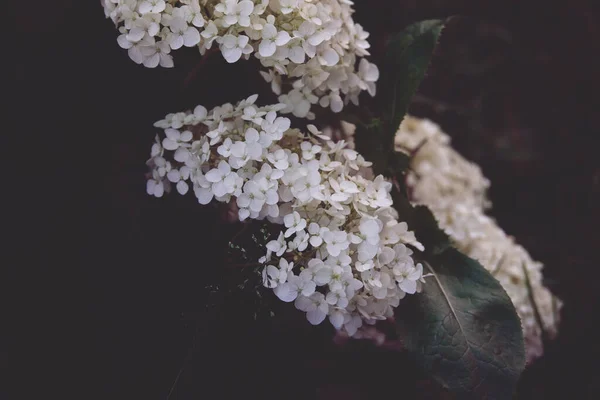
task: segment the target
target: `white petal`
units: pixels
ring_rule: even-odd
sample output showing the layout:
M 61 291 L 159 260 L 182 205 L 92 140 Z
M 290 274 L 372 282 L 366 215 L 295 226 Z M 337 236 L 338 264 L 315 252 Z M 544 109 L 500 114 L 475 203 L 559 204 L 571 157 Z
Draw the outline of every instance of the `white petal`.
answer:
M 327 66 L 332 66 L 336 65 L 339 61 L 339 55 L 335 50 L 331 49 L 326 49 L 321 56 Z
M 320 269 L 316 272 L 314 280 L 317 284 L 322 285 L 324 285 L 330 282 L 331 278 L 331 270 L 329 267 L 325 267 Z
M 246 152 L 246 143 L 241 141 L 238 141 L 231 146 L 231 154 L 235 157 L 239 158 L 243 158 Z
M 342 326 L 344 321 L 344 317 L 342 313 L 338 311 L 334 311 L 329 317 L 329 319 L 332 324 L 336 329 L 340 329 Z
M 180 181 L 181 179 L 181 175 L 178 170 L 172 170 L 168 172 L 167 177 L 171 182 L 176 183 Z
M 275 43 L 271 40 L 263 40 L 259 45 L 259 52 L 262 57 L 269 57 L 273 55 L 276 51 L 277 47 Z
M 249 128 L 245 133 L 245 138 L 247 142 L 256 142 L 259 140 L 260 136 L 257 130 L 253 128 Z
M 335 305 L 336 304 L 338 300 L 338 296 L 334 293 L 333 292 L 329 292 L 326 296 L 326 302 L 331 305 Z
M 194 110 L 194 114 L 197 118 L 202 119 L 206 118 L 207 114 L 207 109 L 204 107 L 200 105 L 198 105 Z
M 126 36 L 126 39 L 132 42 L 137 42 L 139 41 L 145 36 L 146 32 L 145 30 L 139 27 L 135 26 L 129 32 Z
M 223 56 L 228 63 L 233 63 L 237 62 L 240 58 L 242 54 L 242 50 L 238 48 L 229 49 L 225 48 L 221 48 L 221 51 Z
M 180 145 L 176 142 L 168 138 L 164 138 L 162 142 L 163 147 L 167 150 L 172 150 L 170 151 L 176 150 L 179 146 Z
M 130 49 L 133 45 L 133 43 L 126 38 L 126 35 L 120 35 L 117 39 L 117 41 L 120 47 L 124 49 Z
M 226 35 L 221 38 L 221 45 L 226 48 L 229 49 L 236 47 L 237 41 L 237 37 L 233 35 L 229 34 Z
M 315 292 L 316 286 L 315 282 L 310 281 L 310 282 L 305 283 L 302 292 L 302 294 L 307 297 L 311 295 Z
M 169 44 L 171 48 L 171 49 L 176 50 L 180 48 L 184 45 L 184 40 L 183 36 L 173 34 L 170 39 Z
M 238 21 L 238 20 L 237 16 L 233 15 L 226 15 L 223 17 L 223 21 L 229 26 L 236 24 Z
M 309 241 L 312 246 L 315 247 L 319 247 L 322 243 L 323 242 L 321 238 L 318 236 L 312 236 Z
M 369 67 L 368 71 L 365 76 L 364 78 L 368 81 L 370 82 L 374 82 L 378 80 L 379 78 L 379 72 L 378 67 L 374 64 L 370 64 Z
M 268 205 L 275 205 L 279 201 L 279 197 L 277 193 L 273 190 L 269 190 L 266 195 L 266 199 L 265 203 Z
M 296 300 L 295 301 L 295 306 L 298 310 L 307 312 L 308 311 L 314 308 L 314 302 L 310 299 L 304 296 L 298 296 Z
M 241 15 L 238 19 L 238 24 L 243 27 L 247 27 L 250 26 L 250 18 L 247 16 Z
M 184 44 L 187 47 L 192 47 L 196 45 L 200 42 L 200 35 L 199 31 L 195 28 L 194 27 L 190 27 L 184 32 L 183 36 Z
M 244 194 L 243 194 L 238 197 L 237 196 L 236 202 L 239 208 L 247 208 L 250 204 L 250 199 L 248 195 Z
M 156 185 L 156 181 L 155 181 L 152 179 L 151 179 L 147 181 L 147 187 L 146 185 L 147 193 L 147 194 L 152 195 L 154 195 L 154 189 Z
M 323 322 L 326 316 L 326 313 L 317 308 L 317 309 L 307 312 L 307 320 L 313 325 L 318 325 Z
M 181 135 L 179 131 L 176 129 L 168 128 L 164 130 L 166 137 L 171 140 L 176 141 L 180 139 Z
M 197 27 L 204 27 L 205 23 L 205 21 L 202 15 L 201 14 L 197 14 L 192 21 L 192 24 Z
M 336 113 L 340 112 L 343 108 L 343 102 L 340 96 L 332 96 L 331 101 L 331 110 Z
M 180 140 L 184 142 L 189 142 L 193 137 L 193 136 L 192 132 L 188 131 L 183 131 L 180 136 Z
M 202 188 L 196 188 L 195 191 L 196 196 L 200 204 L 206 205 L 207 204 L 213 199 L 213 194 L 211 190 L 210 189 Z
M 181 195 L 185 195 L 189 190 L 189 186 L 188 185 L 185 181 L 181 180 L 176 185 L 177 190 Z
M 215 183 L 221 181 L 223 178 L 223 173 L 218 169 L 212 169 L 206 173 L 205 177 L 208 182 Z
M 245 48 L 249 41 L 249 37 L 244 35 L 241 35 L 237 37 L 237 47 L 239 47 L 241 49 Z
M 138 10 L 140 14 L 145 14 L 152 11 L 152 6 L 149 1 L 144 1 L 138 6 Z
M 160 28 L 159 24 L 155 23 L 151 23 L 147 31 L 148 35 L 152 37 L 156 36 L 159 33 L 160 29 Z
M 415 268 L 408 276 L 407 278 L 411 280 L 415 281 L 421 278 L 422 274 L 422 267 L 421 270 Z
M 416 282 L 408 279 L 404 279 L 403 281 L 399 283 L 399 287 L 405 292 L 409 294 L 414 294 L 416 291 Z
M 155 187 L 154 190 L 154 195 L 157 197 L 162 197 L 164 193 L 164 186 L 163 182 L 158 182 Z
M 297 64 L 303 64 L 305 59 L 305 53 L 304 51 L 301 47 L 297 46 L 290 49 L 288 54 L 288 58 L 293 62 Z
M 294 289 L 291 284 L 287 283 L 286 283 L 282 285 L 281 285 L 276 288 L 275 288 L 274 292 L 279 299 L 285 302 L 290 302 L 295 300 L 297 296 L 298 295 L 297 290 Z
M 262 30 L 261 34 L 263 39 L 274 39 L 277 35 L 277 30 L 273 24 L 267 23 L 269 24 L 265 24 Z
M 262 209 L 264 204 L 264 200 L 256 198 L 251 200 L 249 208 L 253 211 L 256 212 L 260 212 Z
M 160 56 L 160 63 L 161 67 L 166 68 L 173 68 L 174 66 L 173 58 L 170 55 L 161 53 Z
M 238 3 L 237 10 L 240 15 L 246 15 L 246 16 L 251 14 L 254 8 L 254 4 L 252 1 L 248 0 L 243 0 Z
M 244 221 L 246 219 L 250 216 L 250 213 L 248 209 L 243 208 L 238 211 L 238 214 L 240 221 Z
M 330 196 L 331 200 L 335 202 L 342 202 L 347 200 L 348 199 L 348 195 L 341 193 L 336 193 Z
M 137 64 L 141 64 L 143 62 L 144 58 L 140 50 L 139 46 L 132 46 L 132 47 L 128 49 L 128 54 L 131 59 Z
M 148 68 L 154 68 L 158 66 L 159 65 L 160 57 L 158 53 L 156 53 L 151 56 L 147 58 L 143 61 L 144 66 Z
M 212 184 L 212 190 L 213 192 L 216 197 L 222 197 L 229 193 L 229 191 L 226 185 L 225 185 L 223 181 L 220 181 Z
M 280 31 L 277 35 L 275 42 L 278 46 L 283 46 L 288 43 L 291 39 L 289 33 L 285 31 Z

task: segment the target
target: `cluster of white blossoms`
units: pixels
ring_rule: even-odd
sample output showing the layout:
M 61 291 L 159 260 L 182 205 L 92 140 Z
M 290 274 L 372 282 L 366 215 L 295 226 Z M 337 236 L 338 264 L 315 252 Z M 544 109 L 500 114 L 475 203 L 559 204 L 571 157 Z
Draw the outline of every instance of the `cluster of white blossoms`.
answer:
M 558 328 L 558 308 L 561 304 L 542 283 L 542 264 L 531 259 L 530 255 L 498 226 L 495 221 L 484 213 L 490 204 L 486 198 L 486 191 L 491 183 L 483 176 L 479 167 L 460 156 L 450 145 L 450 138 L 433 122 L 406 116 L 395 138 L 396 150 L 414 153 L 407 179 L 412 201 L 428 206 L 433 212 L 441 226 L 452 239 L 456 247 L 465 254 L 477 260 L 498 279 L 511 299 L 521 319 L 526 343 L 527 357 L 529 361 L 542 354 L 541 328 L 537 322 L 526 280 L 528 276 L 532 290 L 532 296 L 539 311 L 544 329 L 551 334 L 555 334 Z
M 369 55 L 368 33 L 352 19 L 352 2 L 347 0 L 153 0 L 102 0 L 106 16 L 116 24 L 121 34 L 117 39 L 120 46 L 127 50 L 132 61 L 147 67 L 173 67 L 171 51 L 184 47 L 197 47 L 203 55 L 216 44 L 227 62 L 233 63 L 242 58 L 248 59 L 253 53 L 268 70 L 260 72 L 286 107 L 279 111 L 310 119 L 315 118 L 310 106 L 318 104 L 339 113 L 348 102 L 358 103 L 359 94 L 365 90 L 374 96 L 379 72 L 377 67 L 362 57 Z
M 428 120 L 422 120 L 406 116 L 395 138 L 396 149 L 413 155 L 411 166 L 412 172 L 407 175 L 407 184 L 411 191 L 411 198 L 418 202 L 422 201 L 428 203 L 435 202 L 435 208 L 446 208 L 456 204 L 476 207 L 482 209 L 490 208 L 491 204 L 486 197 L 486 192 L 490 185 L 489 180 L 484 177 L 479 167 L 465 159 L 450 146 L 450 138 L 440 130 L 439 126 Z
M 265 265 L 262 271 L 264 286 L 273 289 L 278 298 L 286 302 L 294 302 L 297 309 L 304 311 L 310 324 L 320 324 L 327 316 L 333 326 L 351 336 L 365 323 L 370 324 L 393 315 L 393 309 L 405 295 L 419 292 L 424 281 L 422 265 L 414 262 L 409 245 L 420 250 L 424 249 L 405 222 L 399 222 L 397 213 L 392 207 L 391 184 L 379 176 L 371 180 L 363 177 L 358 173 L 361 168 L 371 166 L 356 151 L 346 148 L 343 141 L 335 143 L 320 133 L 314 125 L 307 125 L 309 135 L 290 127 L 290 119 L 276 115 L 285 105 L 255 106 L 256 94 L 236 105 L 226 104 L 208 111 L 200 105 L 192 111 L 168 115 L 154 126 L 164 129 L 164 137 L 155 140 L 148 163 L 151 169 L 146 187 L 149 194 L 160 197 L 174 186 L 180 194 L 186 194 L 191 188 L 200 203 L 221 202 L 236 206 L 240 222 L 249 219 L 264 219 L 283 226 L 277 238 L 266 244 L 265 254 L 259 261 Z

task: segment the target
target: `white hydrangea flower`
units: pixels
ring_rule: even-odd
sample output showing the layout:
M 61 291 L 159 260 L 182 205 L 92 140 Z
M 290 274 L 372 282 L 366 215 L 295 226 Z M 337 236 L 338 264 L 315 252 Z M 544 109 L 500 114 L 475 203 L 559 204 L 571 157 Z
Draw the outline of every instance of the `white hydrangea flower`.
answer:
M 333 326 L 351 336 L 360 330 L 364 322 L 369 324 L 392 316 L 394 308 L 405 295 L 420 292 L 423 281 L 423 267 L 414 261 L 407 245 L 422 248 L 405 222 L 398 221 L 398 214 L 391 206 L 391 184 L 379 176 L 371 180 L 361 175 L 361 169 L 370 165 L 355 151 L 345 148 L 345 143 L 326 141 L 314 125 L 309 127 L 309 135 L 290 128 L 290 119 L 277 116 L 277 112 L 285 108 L 284 104 L 261 107 L 255 106 L 256 96 L 252 96 L 236 105 L 226 104 L 209 111 L 199 105 L 192 111 L 168 115 L 154 126 L 164 129 L 164 136 L 152 145 L 147 191 L 150 195 L 161 197 L 174 184 L 179 193 L 186 194 L 191 186 L 200 204 L 213 202 L 234 203 L 238 206 L 238 219 L 265 219 L 282 226 L 278 236 L 266 244 L 265 255 L 261 257 L 263 282 L 282 301 L 294 303 L 311 324 L 319 324 L 328 319 Z M 286 3 L 292 14 L 300 1 Z
M 140 14 L 153 13 L 160 13 L 165 10 L 166 4 L 164 0 L 144 0 L 146 1 L 141 1 L 138 7 Z
M 221 52 L 228 63 L 234 63 L 240 59 L 244 54 L 248 54 L 252 52 L 252 47 L 248 44 L 249 40 L 248 36 L 242 35 L 236 36 L 234 35 L 228 34 L 216 40 L 220 43 Z
M 227 62 L 234 63 L 253 54 L 267 70 L 260 73 L 287 107 L 282 111 L 303 118 L 315 118 L 311 109 L 316 103 L 339 113 L 348 102 L 358 104 L 358 96 L 363 90 L 374 96 L 379 72 L 376 66 L 362 57 L 369 56 L 368 33 L 352 20 L 352 2 L 347 0 L 265 0 L 259 1 L 235 0 L 102 0 L 105 16 L 113 21 L 121 34 L 117 40 L 134 62 L 152 68 L 157 66 L 172 67 L 173 61 L 169 52 L 184 47 L 198 47 L 201 54 L 205 54 L 217 41 L 221 53 Z M 281 93 L 281 87 L 291 87 L 287 93 Z
M 194 26 L 189 26 L 186 20 L 181 17 L 175 17 L 171 19 L 169 26 L 171 33 L 166 37 L 172 50 L 180 49 L 183 46 L 188 47 L 192 47 L 198 44 L 201 39 L 199 31 Z
M 534 298 L 542 319 L 543 328 L 551 334 L 555 334 L 558 328 L 556 309 L 562 305 L 542 284 L 542 264 L 533 260 L 524 248 L 519 245 L 498 226 L 495 221 L 485 214 L 485 209 L 491 206 L 485 194 L 490 185 L 489 181 L 483 176 L 479 167 L 466 160 L 451 147 L 449 137 L 441 131 L 439 126 L 428 120 L 406 117 L 400 127 L 395 138 L 397 149 L 414 153 L 407 179 L 407 183 L 415 202 L 427 205 L 432 211 L 443 229 L 449 234 L 457 248 L 467 255 L 477 260 L 497 278 L 511 299 L 521 319 L 526 343 L 527 357 L 529 361 L 542 354 L 541 329 L 535 318 L 534 311 L 526 285 L 525 270 L 531 284 Z

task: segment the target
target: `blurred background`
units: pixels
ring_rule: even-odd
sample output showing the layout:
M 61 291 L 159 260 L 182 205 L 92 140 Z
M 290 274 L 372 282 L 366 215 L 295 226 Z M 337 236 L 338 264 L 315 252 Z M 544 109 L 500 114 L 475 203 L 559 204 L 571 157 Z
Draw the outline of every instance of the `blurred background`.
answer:
M 232 100 L 231 94 L 239 84 L 261 94 L 262 103 L 274 99 L 251 63 L 228 65 L 216 56 L 197 67 L 200 58 L 195 51 L 177 52 L 173 70 L 151 70 L 136 66 L 116 44 L 116 32 L 97 1 L 60 1 L 15 5 L 17 45 L 14 58 L 20 121 L 36 136 L 26 135 L 25 140 L 43 154 L 32 163 L 35 186 L 23 201 L 47 249 L 41 271 L 31 286 L 36 293 L 49 294 L 39 303 L 29 336 L 52 356 L 50 361 L 36 360 L 36 369 L 49 372 L 58 359 L 70 366 L 62 379 L 47 378 L 47 388 L 87 398 L 166 398 L 182 366 L 186 366 L 170 399 L 201 398 L 214 390 L 218 399 L 259 389 L 264 397 L 272 397 L 281 387 L 288 387 L 285 398 L 320 398 L 371 399 L 382 393 L 419 399 L 450 398 L 421 376 L 402 355 L 387 354 L 366 345 L 334 350 L 304 324 L 277 319 L 260 328 L 248 328 L 240 303 L 206 318 L 204 283 L 231 228 L 218 223 L 215 213 L 198 207 L 193 200 L 174 196 L 156 201 L 145 194 L 145 164 L 155 132 L 151 124 L 165 115 L 201 103 L 209 107 Z M 559 336 L 540 358 L 526 370 L 519 387 L 518 399 L 597 399 L 600 395 L 597 326 L 600 303 L 600 232 L 599 96 L 600 90 L 600 2 L 590 0 L 544 1 L 355 0 L 356 19 L 370 32 L 373 57 L 380 55 L 386 36 L 417 20 L 453 16 L 445 30 L 427 76 L 411 106 L 411 114 L 432 119 L 451 135 L 455 147 L 467 158 L 479 164 L 491 182 L 492 216 L 536 258 L 544 263 L 548 286 L 565 302 Z M 189 215 L 201 222 L 190 226 Z M 192 342 L 199 348 L 190 357 Z M 58 269 L 46 260 L 57 259 Z M 289 348 L 283 355 L 281 342 Z

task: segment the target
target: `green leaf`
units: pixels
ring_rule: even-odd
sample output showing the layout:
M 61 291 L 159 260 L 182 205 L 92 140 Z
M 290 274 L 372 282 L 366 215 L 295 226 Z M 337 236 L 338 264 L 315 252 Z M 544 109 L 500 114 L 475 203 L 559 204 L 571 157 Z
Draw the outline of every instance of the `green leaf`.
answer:
M 426 278 L 423 293 L 405 297 L 395 311 L 395 320 L 406 347 L 435 380 L 462 399 L 511 399 L 518 379 L 525 366 L 525 352 L 520 320 L 511 301 L 499 282 L 495 279 L 477 262 L 452 248 L 424 263 L 425 272 L 434 275 Z
M 419 233 L 417 233 L 419 241 L 425 246 L 425 254 L 439 254 L 448 249 L 451 245 L 450 237 L 440 228 L 436 219 L 430 209 L 423 205 L 418 205 L 413 208 L 413 223 L 411 229 Z
M 403 152 L 393 152 L 390 157 L 389 163 L 389 167 L 396 175 L 398 172 L 402 173 L 406 172 L 410 168 L 411 158 L 410 156 Z
M 376 174 L 384 174 L 388 176 L 395 176 L 403 170 L 405 162 L 401 160 L 398 166 L 397 154 L 394 150 L 394 136 L 402 120 L 407 112 L 410 101 L 424 77 L 432 55 L 444 25 L 441 20 L 427 20 L 408 26 L 404 31 L 393 36 L 388 42 L 379 80 L 377 100 L 378 109 L 381 113 L 379 118 L 372 117 L 362 123 L 359 117 L 345 115 L 344 119 L 355 121 L 357 128 L 355 136 L 356 148 L 366 159 L 373 162 L 373 169 Z
M 387 45 L 385 58 L 382 68 L 381 76 L 378 84 L 380 105 L 385 112 L 386 132 L 387 138 L 386 142 L 393 146 L 393 137 L 408 110 L 411 99 L 424 77 L 444 25 L 442 20 L 426 20 L 408 26 L 401 32 L 391 37 Z
M 354 137 L 356 150 L 367 160 L 373 163 L 372 167 L 375 174 L 378 175 L 384 173 L 387 167 L 389 150 L 384 149 L 384 142 L 382 139 L 382 124 L 380 119 L 376 118 L 372 118 L 368 123 L 357 125 L 355 135 Z
M 394 207 L 400 216 L 401 220 L 405 221 L 408 225 L 409 229 L 415 232 L 416 238 L 425 246 L 424 254 L 428 256 L 441 254 L 452 246 L 450 237 L 440 228 L 435 217 L 428 207 L 421 205 L 413 206 L 410 202 L 405 194 L 400 192 L 395 186 L 391 193 Z

